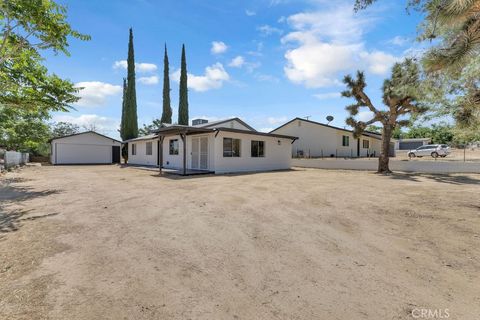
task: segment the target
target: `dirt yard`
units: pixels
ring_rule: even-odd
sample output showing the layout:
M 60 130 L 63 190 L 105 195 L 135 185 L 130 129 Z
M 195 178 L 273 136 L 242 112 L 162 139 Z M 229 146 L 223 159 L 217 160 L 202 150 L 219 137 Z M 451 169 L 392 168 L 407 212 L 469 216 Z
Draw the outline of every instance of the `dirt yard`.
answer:
M 356 171 L 299 170 L 259 174 L 191 177 L 158 177 L 155 172 L 114 166 L 26 167 L 0 178 L 0 319 L 353 319 L 416 319 L 422 309 L 436 310 L 437 316 L 448 313 L 450 319 L 480 319 L 480 175 L 456 175 L 450 176 L 397 174 L 386 176 Z

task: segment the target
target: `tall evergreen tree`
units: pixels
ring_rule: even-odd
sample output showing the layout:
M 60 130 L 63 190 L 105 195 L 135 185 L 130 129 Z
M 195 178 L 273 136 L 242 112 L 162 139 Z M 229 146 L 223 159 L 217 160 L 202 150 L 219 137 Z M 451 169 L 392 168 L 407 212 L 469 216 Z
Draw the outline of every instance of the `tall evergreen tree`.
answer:
M 172 123 L 172 111 L 170 101 L 170 91 L 169 68 L 169 64 L 166 44 L 165 43 L 164 62 L 164 68 L 163 91 L 163 110 L 161 119 L 161 123 Z
M 122 111 L 121 115 L 120 134 L 122 140 L 125 140 L 126 135 L 125 131 L 126 113 L 126 102 L 127 86 L 127 82 L 126 78 L 123 78 L 123 86 Z
M 188 97 L 187 78 L 187 70 L 185 52 L 185 45 L 182 45 L 181 68 L 180 80 L 179 101 L 178 124 L 183 125 L 189 125 Z
M 125 140 L 130 139 L 138 137 L 137 107 L 136 98 L 135 75 L 134 47 L 133 44 L 133 32 L 131 27 L 129 33 L 128 55 L 127 64 L 127 83 L 126 98 L 125 111 L 126 111 L 124 127 L 125 133 Z

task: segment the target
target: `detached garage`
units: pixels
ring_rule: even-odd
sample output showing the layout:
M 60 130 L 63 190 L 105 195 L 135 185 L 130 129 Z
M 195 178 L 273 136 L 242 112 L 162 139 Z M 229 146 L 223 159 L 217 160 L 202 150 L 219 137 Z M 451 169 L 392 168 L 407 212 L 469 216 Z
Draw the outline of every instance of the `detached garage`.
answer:
M 121 142 L 111 138 L 92 131 L 60 137 L 50 140 L 51 146 L 51 152 L 50 159 L 52 164 L 105 164 L 120 163 L 120 158 Z

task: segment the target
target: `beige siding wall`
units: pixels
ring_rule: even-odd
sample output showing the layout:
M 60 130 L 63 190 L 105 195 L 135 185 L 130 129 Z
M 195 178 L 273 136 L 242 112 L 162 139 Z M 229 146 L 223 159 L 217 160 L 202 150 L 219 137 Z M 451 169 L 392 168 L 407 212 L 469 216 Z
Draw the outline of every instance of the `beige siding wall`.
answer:
M 295 156 L 302 152 L 305 156 L 316 157 L 329 157 L 333 156 L 344 157 L 357 157 L 357 139 L 353 138 L 353 133 L 300 120 L 295 120 L 289 124 L 274 131 L 274 133 L 299 137 L 292 145 L 292 155 Z M 380 140 L 365 136 L 360 137 L 360 156 L 365 156 L 374 152 L 377 156 L 380 151 Z M 349 136 L 349 146 L 343 146 L 342 144 L 343 136 Z M 370 145 L 368 149 L 363 148 L 363 140 L 368 140 Z
M 235 129 L 246 130 L 251 131 L 251 129 L 245 126 L 236 120 L 232 120 L 232 121 L 227 122 L 210 126 L 207 127 L 210 128 L 219 128 L 219 127 Z

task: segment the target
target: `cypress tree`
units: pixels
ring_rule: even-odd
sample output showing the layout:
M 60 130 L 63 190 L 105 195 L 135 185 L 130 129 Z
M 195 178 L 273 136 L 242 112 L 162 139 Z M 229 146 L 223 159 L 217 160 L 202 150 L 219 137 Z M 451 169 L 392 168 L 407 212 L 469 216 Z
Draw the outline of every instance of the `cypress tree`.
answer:
M 126 114 L 126 100 L 127 86 L 127 82 L 126 78 L 123 78 L 123 88 L 122 109 L 121 118 L 120 131 L 120 135 L 122 140 L 126 140 L 125 128 L 125 124 L 126 118 L 125 120 Z
M 188 103 L 188 99 L 187 76 L 187 70 L 185 52 L 185 45 L 182 45 L 181 68 L 179 98 L 178 124 L 185 125 L 189 125 Z
M 170 92 L 169 69 L 169 64 L 166 45 L 165 43 L 164 62 L 164 68 L 163 91 L 163 110 L 161 119 L 161 123 L 172 123 L 172 111 L 170 101 Z
M 131 27 L 129 33 L 128 55 L 127 64 L 127 80 L 126 101 L 126 105 L 125 126 L 124 124 L 125 132 L 125 139 L 130 139 L 138 137 L 137 107 L 136 99 L 135 76 L 135 64 L 134 57 L 133 36 L 133 32 Z

